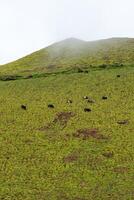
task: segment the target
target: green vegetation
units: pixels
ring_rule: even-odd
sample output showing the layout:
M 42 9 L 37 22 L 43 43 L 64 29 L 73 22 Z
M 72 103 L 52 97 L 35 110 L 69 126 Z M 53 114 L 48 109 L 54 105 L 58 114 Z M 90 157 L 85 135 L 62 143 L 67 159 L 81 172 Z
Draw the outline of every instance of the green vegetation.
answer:
M 42 50 L 16 62 L 1 67 L 0 80 L 0 175 L 0 200 L 87 200 L 134 200 L 134 111 L 134 71 L 133 58 L 131 58 L 133 45 L 130 41 L 131 51 L 128 50 L 124 56 L 125 62 L 119 59 L 117 63 L 117 57 L 120 57 L 120 53 L 114 57 L 113 54 L 109 64 L 96 57 L 96 66 L 93 62 L 83 65 L 77 59 L 77 64 L 69 65 L 73 60 L 63 59 L 66 64 L 61 66 L 57 64 L 61 58 L 57 57 L 56 69 L 52 62 L 56 62 L 51 59 L 51 70 L 42 61 L 42 69 L 40 64 L 33 59 L 40 57 L 40 53 L 47 50 Z M 95 50 L 102 42 L 109 45 L 110 41 L 99 41 L 99 43 L 93 43 Z M 76 41 L 75 50 L 80 46 L 83 41 Z M 67 41 L 72 48 L 74 48 L 74 43 Z M 125 44 L 125 40 L 129 45 L 129 39 L 123 39 Z M 120 47 L 122 51 L 129 47 Z M 65 41 L 56 45 L 62 45 Z M 50 48 L 58 48 L 53 45 Z M 24 72 L 24 63 L 26 64 Z
M 14 62 L 1 66 L 0 74 L 10 74 L 27 75 L 35 73 L 49 73 L 61 70 L 65 70 L 69 68 L 82 67 L 92 67 L 105 64 L 106 65 L 112 64 L 117 65 L 123 64 L 125 65 L 134 64 L 134 39 L 124 38 L 115 38 L 104 40 L 97 41 L 93 42 L 87 42 L 75 39 L 71 38 L 73 39 L 68 39 L 58 43 L 52 45 L 44 49 L 38 51 Z
M 119 65 L 120 64 L 112 65 L 108 65 L 102 64 L 104 65 L 94 66 L 93 68 L 89 67 L 82 67 L 84 68 L 77 67 L 64 70 L 57 70 L 54 72 L 44 73 L 42 72 L 38 73 L 34 73 L 27 75 L 14 75 L 16 74 L 11 75 L 7 75 L 5 74 L 0 76 L 0 81 L 10 81 L 24 79 L 32 79 L 44 77 L 55 76 L 63 74 L 67 74 L 65 75 L 76 73 L 89 73 L 89 72 L 98 70 L 115 68 L 119 67 L 118 68 L 126 67 L 123 64 Z M 129 65 L 132 66 L 134 65 Z
M 132 200 L 134 192 L 134 183 L 133 179 L 134 169 L 134 138 L 133 134 L 134 126 L 134 113 L 133 109 L 134 103 L 133 101 L 134 97 L 134 67 L 124 67 L 123 68 L 105 69 L 93 71 L 86 73 L 59 74 L 56 76 L 51 76 L 44 78 L 19 80 L 6 82 L 0 82 L 0 100 L 1 104 L 0 111 L 0 132 L 1 130 L 0 143 L 1 148 L 0 155 L 0 199 L 18 199 L 32 200 L 36 199 L 45 200 L 67 200 L 76 200 L 80 199 L 87 200 L 101 200 L 99 199 L 108 200 Z M 95 101 L 89 104 L 88 101 L 82 97 L 86 95 Z M 27 110 L 20 109 L 22 104 L 27 105 Z M 84 112 L 84 108 L 90 108 L 92 112 Z M 48 104 L 54 104 L 53 109 L 47 107 Z M 102 96 L 107 96 L 108 100 L 102 100 Z M 72 104 L 66 101 L 72 99 Z M 119 73 L 120 78 L 116 78 Z

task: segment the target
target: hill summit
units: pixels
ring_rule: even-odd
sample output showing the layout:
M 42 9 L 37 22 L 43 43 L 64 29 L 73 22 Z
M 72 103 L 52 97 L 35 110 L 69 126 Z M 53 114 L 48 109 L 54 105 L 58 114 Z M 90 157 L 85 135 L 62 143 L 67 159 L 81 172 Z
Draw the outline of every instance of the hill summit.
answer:
M 75 67 L 76 65 L 81 67 L 86 66 L 96 66 L 100 65 L 107 64 L 107 65 L 117 63 L 129 65 L 127 64 L 134 64 L 134 38 L 113 38 L 94 41 L 89 42 L 81 40 L 74 38 L 70 38 L 65 40 L 55 43 L 49 46 L 31 54 L 11 63 L 1 66 L 1 74 L 9 74 L 14 73 L 21 74 L 25 74 L 37 72 L 52 72 L 59 69 L 66 69 L 70 67 Z

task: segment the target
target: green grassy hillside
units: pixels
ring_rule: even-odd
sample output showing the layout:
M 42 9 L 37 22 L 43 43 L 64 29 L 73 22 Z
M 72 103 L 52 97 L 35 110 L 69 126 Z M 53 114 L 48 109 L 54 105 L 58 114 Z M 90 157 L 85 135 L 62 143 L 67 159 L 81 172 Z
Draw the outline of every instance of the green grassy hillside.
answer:
M 36 79 L 18 80 L 6 82 L 0 81 L 0 180 L 0 199 L 8 200 L 101 200 L 134 200 L 134 99 L 134 67 L 124 67 L 122 68 L 115 68 L 89 71 L 91 73 L 82 73 L 58 74 Z M 27 108 L 21 107 L 23 105 Z
M 59 70 L 63 70 L 67 69 L 71 67 L 78 67 L 91 66 L 91 65 L 95 66 L 105 64 L 110 65 L 108 64 L 113 64 L 117 63 L 127 65 L 134 64 L 134 39 L 128 38 L 114 38 L 103 40 L 96 41 L 92 42 L 87 42 L 72 38 L 54 44 L 46 48 L 40 50 L 32 54 L 20 59 L 16 61 L 0 67 L 0 74 L 23 74 L 27 75 L 35 73 L 49 72 L 53 72 Z
M 122 38 L 114 38 L 92 42 L 86 42 L 75 39 L 70 39 L 57 43 L 14 62 L 0 67 L 0 200 L 134 200 L 134 86 L 134 39 Z

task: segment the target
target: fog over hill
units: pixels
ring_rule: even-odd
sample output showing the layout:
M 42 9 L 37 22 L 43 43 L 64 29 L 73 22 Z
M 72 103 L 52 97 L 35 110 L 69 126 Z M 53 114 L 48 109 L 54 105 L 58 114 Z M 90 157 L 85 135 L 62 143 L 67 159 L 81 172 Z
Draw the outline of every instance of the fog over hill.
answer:
M 117 63 L 122 64 L 134 64 L 134 38 L 113 38 L 87 42 L 89 41 L 85 41 L 73 38 L 71 38 L 55 43 L 47 47 L 33 53 L 18 60 L 5 65 L 1 66 L 1 73 L 4 73 L 6 70 L 6 73 L 14 73 L 37 72 L 49 72 L 54 71 L 58 69 L 65 69 L 71 67 L 75 67 L 76 65 L 81 67 L 86 66 L 96 66 L 104 64 L 113 64 Z

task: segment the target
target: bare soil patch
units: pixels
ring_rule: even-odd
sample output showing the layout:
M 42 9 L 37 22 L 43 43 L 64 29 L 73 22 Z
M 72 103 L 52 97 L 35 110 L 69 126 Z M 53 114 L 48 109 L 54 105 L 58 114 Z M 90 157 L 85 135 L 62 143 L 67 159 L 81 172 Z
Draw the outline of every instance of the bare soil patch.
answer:
M 70 163 L 76 161 L 77 161 L 78 157 L 79 156 L 75 153 L 73 153 L 69 155 L 65 157 L 64 157 L 63 161 L 64 159 L 64 163 Z
M 114 167 L 114 172 L 118 173 L 123 174 L 128 172 L 128 168 L 126 167 L 116 167 L 115 169 Z
M 90 137 L 94 138 L 98 140 L 103 139 L 107 139 L 107 137 L 103 135 L 100 133 L 99 133 L 98 129 L 81 129 L 77 130 L 77 132 L 73 134 L 74 137 L 83 139 L 84 140 L 91 138 Z
M 66 126 L 71 117 L 74 117 L 76 115 L 74 113 L 70 112 L 60 112 L 62 113 L 58 113 L 53 121 L 53 123 L 60 123 L 60 125 L 65 126 Z
M 107 158 L 112 158 L 114 156 L 113 152 L 104 152 L 102 155 Z
M 53 125 L 59 124 L 63 127 L 66 127 L 68 122 L 71 118 L 75 116 L 75 114 L 71 112 L 59 112 L 61 113 L 57 113 L 53 121 L 45 126 L 40 128 L 40 129 L 38 130 L 43 131 L 50 129 L 52 126 L 53 128 Z

